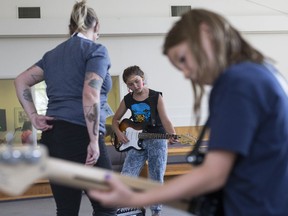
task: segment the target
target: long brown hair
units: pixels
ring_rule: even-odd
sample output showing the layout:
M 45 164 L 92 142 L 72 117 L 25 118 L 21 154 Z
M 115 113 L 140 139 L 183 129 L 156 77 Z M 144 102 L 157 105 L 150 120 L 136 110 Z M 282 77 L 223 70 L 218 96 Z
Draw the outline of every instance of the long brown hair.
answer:
M 230 65 L 247 60 L 259 63 L 263 63 L 264 56 L 247 42 L 236 29 L 232 27 L 224 17 L 213 12 L 203 9 L 193 9 L 182 16 L 180 20 L 176 22 L 166 36 L 163 48 L 163 54 L 167 55 L 169 49 L 185 41 L 189 43 L 191 51 L 195 57 L 199 67 L 197 74 L 198 79 L 196 83 L 191 80 L 195 98 L 194 107 L 194 111 L 196 115 L 199 115 L 201 102 L 204 91 L 204 77 L 211 76 L 213 81 Z M 208 59 L 201 45 L 200 25 L 204 23 L 209 26 L 215 59 L 215 66 L 212 71 L 207 65 Z

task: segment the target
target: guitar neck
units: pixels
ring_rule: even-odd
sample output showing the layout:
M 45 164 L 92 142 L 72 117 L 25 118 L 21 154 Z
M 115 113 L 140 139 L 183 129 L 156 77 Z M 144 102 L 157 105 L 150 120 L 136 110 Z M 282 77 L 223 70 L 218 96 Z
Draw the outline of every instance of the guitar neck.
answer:
M 125 184 L 130 187 L 134 190 L 148 190 L 161 185 L 160 183 L 149 180 L 142 178 L 135 178 L 119 174 L 105 169 L 97 168 L 86 167 L 81 164 L 73 163 L 59 159 L 49 158 L 47 162 L 47 176 L 52 182 L 68 185 L 74 187 L 85 189 L 99 189 L 108 190 L 109 188 L 105 180 L 108 175 L 116 177 L 122 181 Z
M 177 135 L 173 134 L 168 134 L 152 133 L 139 133 L 138 136 L 139 139 L 168 139 L 173 137 L 177 138 Z
M 59 159 L 49 158 L 47 166 L 47 176 L 51 181 L 68 186 L 84 189 L 96 189 L 109 190 L 109 186 L 106 182 L 105 178 L 108 174 L 109 176 L 118 178 L 123 183 L 131 188 L 136 191 L 143 191 L 152 189 L 157 187 L 162 186 L 162 184 L 151 180 L 147 180 L 146 178 L 125 176 L 105 169 L 100 168 L 96 168 L 86 167 L 81 164 L 75 163 L 70 162 Z M 180 209 L 183 211 L 187 211 L 189 204 L 189 200 L 185 199 L 167 202 L 165 204 L 174 208 Z

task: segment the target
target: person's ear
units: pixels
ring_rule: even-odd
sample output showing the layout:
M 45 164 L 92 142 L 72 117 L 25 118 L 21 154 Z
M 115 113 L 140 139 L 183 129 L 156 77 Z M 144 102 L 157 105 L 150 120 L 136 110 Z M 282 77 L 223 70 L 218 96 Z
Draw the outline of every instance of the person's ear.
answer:
M 94 32 L 97 36 L 96 35 L 96 39 L 98 39 L 100 35 L 99 32 L 99 23 L 96 23 L 93 30 L 94 30 Z
M 99 32 L 99 23 L 96 23 L 94 27 L 94 32 L 97 33 Z

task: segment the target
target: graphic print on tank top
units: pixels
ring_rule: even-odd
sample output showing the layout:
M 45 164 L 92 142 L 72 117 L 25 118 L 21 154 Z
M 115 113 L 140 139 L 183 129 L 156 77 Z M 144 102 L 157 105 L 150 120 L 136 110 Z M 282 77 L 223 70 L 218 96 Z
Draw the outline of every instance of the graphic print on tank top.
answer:
M 131 110 L 133 114 L 133 118 L 135 122 L 139 122 L 140 123 L 144 122 L 148 122 L 150 118 L 151 114 L 151 109 L 149 105 L 145 103 L 139 103 L 131 105 Z

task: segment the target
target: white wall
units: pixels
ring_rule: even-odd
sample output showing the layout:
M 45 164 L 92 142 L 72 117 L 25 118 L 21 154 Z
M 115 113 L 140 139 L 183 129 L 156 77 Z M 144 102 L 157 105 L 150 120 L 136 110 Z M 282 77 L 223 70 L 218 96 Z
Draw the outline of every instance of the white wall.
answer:
M 270 57 L 276 61 L 276 65 L 283 74 L 288 78 L 288 63 L 287 59 L 288 39 L 288 32 L 286 33 L 280 33 L 274 32 L 276 33 L 248 34 L 244 34 L 244 35 L 251 43 L 252 44 L 261 51 L 267 56 Z
M 163 92 L 167 111 L 175 126 L 184 126 L 194 124 L 192 112 L 193 99 L 190 84 L 172 66 L 161 52 L 161 48 L 165 34 L 175 20 L 170 17 L 169 6 L 174 5 L 191 5 L 215 10 L 224 14 L 235 26 L 241 30 L 247 39 L 267 55 L 275 59 L 284 73 L 288 78 L 288 61 L 286 61 L 286 53 L 288 49 L 288 17 L 269 9 L 249 4 L 248 1 L 226 0 L 217 1 L 211 0 L 201 1 L 159 0 L 102 0 L 94 1 L 89 1 L 94 7 L 100 17 L 101 25 L 101 33 L 100 42 L 106 45 L 109 51 L 112 63 L 111 75 L 121 75 L 123 70 L 128 66 L 136 64 L 140 66 L 146 74 L 149 87 Z M 75 1 L 69 0 L 62 1 L 56 0 L 10 0 L 1 2 L 0 15 L 0 78 L 13 78 L 37 61 L 44 53 L 66 39 L 68 21 L 72 6 Z M 17 20 L 17 6 L 41 6 L 43 16 L 41 20 Z M 203 122 L 207 114 L 207 103 L 203 102 Z M 121 97 L 128 91 L 121 81 Z

